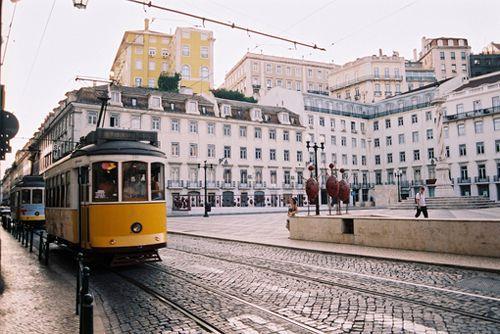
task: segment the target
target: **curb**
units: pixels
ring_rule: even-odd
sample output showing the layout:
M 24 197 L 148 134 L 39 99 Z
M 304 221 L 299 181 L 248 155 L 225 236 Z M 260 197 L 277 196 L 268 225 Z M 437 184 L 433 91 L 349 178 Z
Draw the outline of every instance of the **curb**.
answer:
M 209 236 L 186 232 L 168 231 L 168 234 L 188 236 L 195 237 L 199 237 L 216 240 L 238 242 L 252 245 L 258 245 L 274 247 L 284 249 L 307 251 L 322 254 L 331 254 L 365 258 L 372 259 L 379 259 L 410 263 L 417 263 L 463 269 L 470 270 L 475 270 L 496 273 L 500 273 L 500 269 L 472 266 L 462 265 L 447 263 L 439 263 L 421 260 L 411 260 L 391 257 L 383 256 L 357 255 L 359 254 L 337 252 L 331 251 L 311 249 L 291 246 L 279 245 L 263 242 L 240 240 L 232 239 L 230 238 Z M 167 248 L 168 250 L 168 243 Z

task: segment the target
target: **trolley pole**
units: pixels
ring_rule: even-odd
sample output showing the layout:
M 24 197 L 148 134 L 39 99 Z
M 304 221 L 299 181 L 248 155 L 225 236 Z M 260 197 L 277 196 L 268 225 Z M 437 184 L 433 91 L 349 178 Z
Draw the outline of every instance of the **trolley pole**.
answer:
M 319 146 L 316 142 L 312 145 L 310 145 L 310 141 L 306 141 L 306 148 L 309 150 L 311 147 L 314 151 L 314 159 L 315 173 L 315 177 L 318 183 L 320 189 L 321 191 L 320 181 L 318 171 L 318 164 L 317 153 L 318 149 L 324 150 L 324 144 L 322 141 Z M 320 193 L 318 193 L 318 196 L 316 200 L 316 215 L 320 215 Z

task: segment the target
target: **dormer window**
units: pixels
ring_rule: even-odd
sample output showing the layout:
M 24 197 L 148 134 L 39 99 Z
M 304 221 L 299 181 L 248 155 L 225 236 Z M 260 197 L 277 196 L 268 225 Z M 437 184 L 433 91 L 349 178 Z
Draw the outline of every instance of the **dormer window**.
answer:
M 152 57 L 156 56 L 156 48 L 149 48 L 148 54 L 150 54 L 148 55 Z
M 161 98 L 162 97 L 156 96 L 150 96 L 149 101 L 149 108 L 152 109 L 156 109 L 158 110 L 162 109 Z
M 121 105 L 121 93 L 118 91 L 111 91 L 110 94 L 110 104 L 115 105 Z
M 285 112 L 281 112 L 280 114 L 279 112 L 279 120 L 281 124 L 290 124 L 290 119 L 289 114 Z
M 199 114 L 198 103 L 197 101 L 189 100 L 186 103 L 186 112 L 192 114 Z
M 251 119 L 254 121 L 262 121 L 262 110 L 258 108 L 252 108 L 251 111 Z
M 136 98 L 132 98 L 131 101 L 131 103 L 133 107 L 137 106 L 137 99 Z
M 231 116 L 231 106 L 229 105 L 223 105 L 222 108 L 222 116 L 224 117 Z
M 207 112 L 206 107 L 202 106 L 202 114 L 206 114 Z
M 171 111 L 175 111 L 175 104 L 174 103 L 170 103 L 170 109 Z

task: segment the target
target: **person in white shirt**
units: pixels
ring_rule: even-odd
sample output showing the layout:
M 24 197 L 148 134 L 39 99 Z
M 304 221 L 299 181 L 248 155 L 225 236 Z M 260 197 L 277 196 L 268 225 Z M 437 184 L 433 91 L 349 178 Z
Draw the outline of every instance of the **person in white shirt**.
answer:
M 415 199 L 417 206 L 417 211 L 415 215 L 417 219 L 420 215 L 420 213 L 423 213 L 424 217 L 428 219 L 428 213 L 426 203 L 426 197 L 424 193 L 425 191 L 425 187 L 421 186 L 415 198 Z

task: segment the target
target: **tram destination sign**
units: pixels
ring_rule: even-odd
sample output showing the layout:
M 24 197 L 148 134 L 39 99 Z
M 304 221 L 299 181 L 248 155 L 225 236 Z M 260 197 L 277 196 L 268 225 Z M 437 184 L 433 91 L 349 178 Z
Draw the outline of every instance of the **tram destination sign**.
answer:
M 158 137 L 156 132 L 152 131 L 123 130 L 119 129 L 104 129 L 100 128 L 93 132 L 89 133 L 87 137 L 87 141 L 95 142 L 100 141 L 147 141 L 151 143 L 155 143 Z

